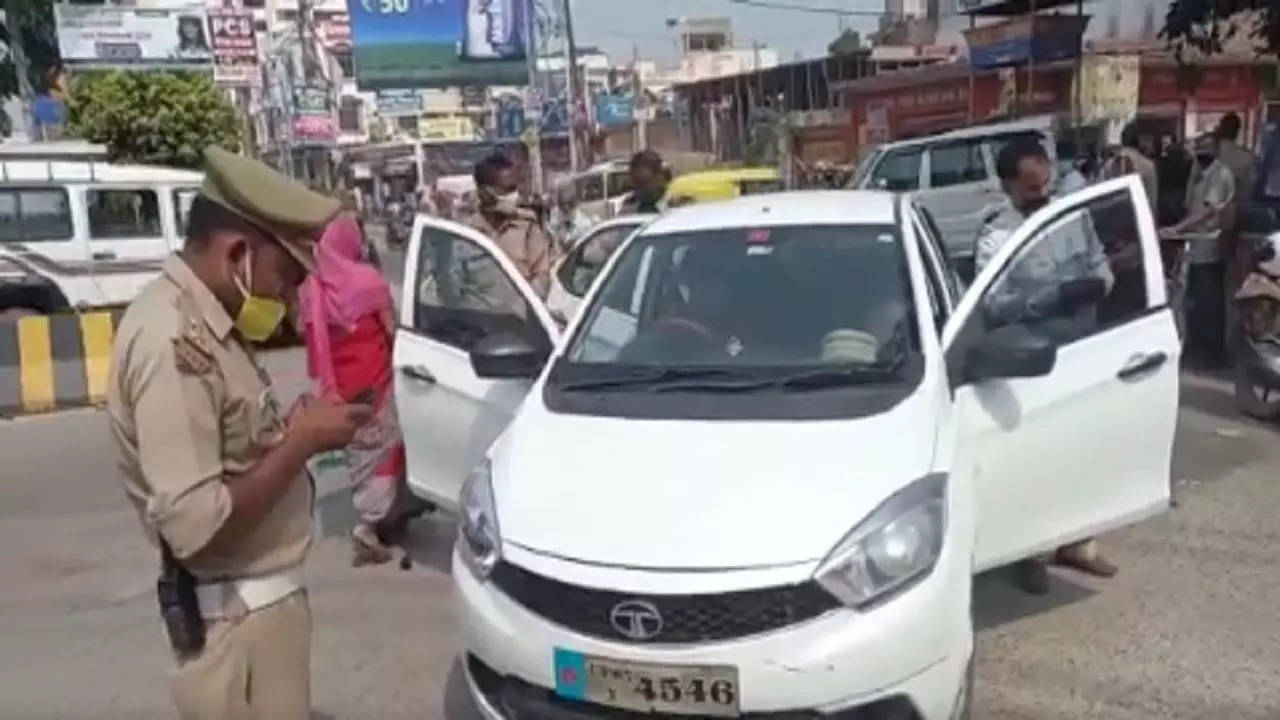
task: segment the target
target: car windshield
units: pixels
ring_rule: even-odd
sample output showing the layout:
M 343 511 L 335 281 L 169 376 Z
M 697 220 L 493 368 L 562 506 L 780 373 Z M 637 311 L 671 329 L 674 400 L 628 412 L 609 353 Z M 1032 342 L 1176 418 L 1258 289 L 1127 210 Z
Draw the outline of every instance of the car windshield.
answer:
M 892 379 L 907 355 L 917 349 L 900 237 L 889 225 L 802 225 L 765 228 L 738 228 L 636 237 L 603 284 L 552 379 L 564 390 L 656 387 L 668 390 L 745 391 L 768 387 L 801 390 L 882 382 Z

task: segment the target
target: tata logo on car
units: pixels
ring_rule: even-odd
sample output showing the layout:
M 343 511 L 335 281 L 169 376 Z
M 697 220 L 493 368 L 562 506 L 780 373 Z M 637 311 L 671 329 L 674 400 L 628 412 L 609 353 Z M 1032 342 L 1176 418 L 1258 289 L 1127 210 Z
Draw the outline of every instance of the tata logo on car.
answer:
M 649 640 L 655 638 L 661 633 L 663 626 L 663 620 L 657 607 L 650 602 L 639 600 L 630 600 L 617 604 L 610 613 L 610 621 L 616 631 L 623 636 L 635 640 Z

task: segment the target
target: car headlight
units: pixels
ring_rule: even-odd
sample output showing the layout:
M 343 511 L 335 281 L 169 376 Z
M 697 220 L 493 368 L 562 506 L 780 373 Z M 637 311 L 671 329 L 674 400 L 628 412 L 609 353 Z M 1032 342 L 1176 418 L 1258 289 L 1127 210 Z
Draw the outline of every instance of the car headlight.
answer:
M 474 574 L 481 579 L 487 577 L 499 560 L 501 543 L 491 480 L 491 461 L 486 457 L 468 476 L 461 490 L 459 502 L 461 516 L 459 526 L 460 541 L 463 557 Z
M 946 474 L 931 474 L 898 491 L 855 527 L 842 539 L 819 566 L 814 576 L 819 584 L 847 606 L 862 609 L 882 601 L 928 575 L 936 564 L 941 552 L 946 526 Z

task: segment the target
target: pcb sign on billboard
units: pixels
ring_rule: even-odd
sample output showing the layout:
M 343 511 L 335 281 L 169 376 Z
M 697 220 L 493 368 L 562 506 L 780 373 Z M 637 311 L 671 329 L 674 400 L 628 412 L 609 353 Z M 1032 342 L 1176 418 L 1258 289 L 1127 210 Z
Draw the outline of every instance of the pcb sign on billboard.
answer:
M 54 4 L 60 55 L 63 61 L 73 64 L 129 64 L 152 65 L 177 64 L 207 64 L 213 58 L 206 28 L 206 11 L 203 1 L 175 0 L 171 2 L 157 2 L 141 8 L 106 5 Z
M 526 22 L 530 16 L 532 0 L 348 0 L 353 40 L 357 82 L 361 89 L 416 87 L 442 87 L 468 85 L 521 85 L 527 83 L 526 50 Z
M 209 9 L 209 24 L 214 56 L 214 78 L 216 82 L 231 85 L 246 85 L 255 83 L 258 78 L 258 55 L 253 16 L 250 12 L 227 9 Z

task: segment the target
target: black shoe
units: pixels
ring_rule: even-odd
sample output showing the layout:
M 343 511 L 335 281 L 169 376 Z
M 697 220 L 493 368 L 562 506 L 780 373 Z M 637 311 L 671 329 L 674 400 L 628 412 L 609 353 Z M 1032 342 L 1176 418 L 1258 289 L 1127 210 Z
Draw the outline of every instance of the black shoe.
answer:
M 1014 568 L 1016 585 L 1025 592 L 1032 595 L 1046 595 L 1049 591 L 1049 576 L 1046 563 L 1036 559 L 1027 559 L 1017 563 Z

